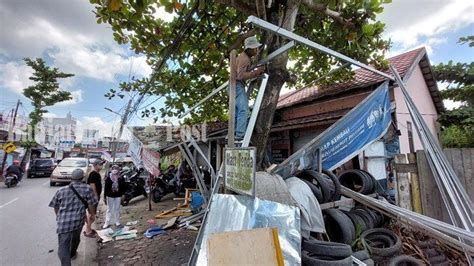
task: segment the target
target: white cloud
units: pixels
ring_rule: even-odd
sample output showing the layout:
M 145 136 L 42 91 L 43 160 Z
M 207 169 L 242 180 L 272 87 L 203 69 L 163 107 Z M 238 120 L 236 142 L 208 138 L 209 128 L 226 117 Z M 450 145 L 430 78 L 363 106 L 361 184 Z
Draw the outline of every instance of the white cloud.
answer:
M 94 7 L 86 1 L 71 1 L 71 6 L 46 0 L 43 4 L 37 6 L 38 12 L 33 11 L 31 6 L 24 6 L 22 1 L 14 1 L 0 4 L 0 10 L 1 21 L 0 34 L 5 37 L 0 42 L 0 53 L 7 58 L 40 57 L 47 55 L 54 61 L 54 66 L 65 72 L 72 73 L 79 77 L 87 77 L 112 82 L 116 81 L 118 74 L 127 76 L 133 63 L 133 73 L 138 76 L 148 76 L 151 72 L 151 67 L 146 64 L 144 55 L 131 55 L 128 47 L 118 45 L 113 39 L 111 29 L 105 25 L 96 24 L 92 11 Z M 43 8 L 48 5 L 57 6 L 65 12 L 60 15 L 51 13 Z M 75 15 L 79 21 L 72 21 Z M 79 10 L 71 10 L 72 6 Z M 76 24 L 81 22 L 84 26 Z M 23 15 L 12 15 L 19 13 Z
M 81 90 L 74 90 L 76 91 L 71 91 L 71 93 L 72 99 L 67 101 L 61 102 L 54 105 L 56 106 L 62 106 L 73 105 L 79 103 L 83 101 L 83 91 Z
M 9 90 L 22 95 L 23 89 L 33 84 L 33 81 L 29 80 L 29 77 L 32 75 L 33 71 L 30 67 L 25 64 L 21 62 L 8 62 L 0 65 L 0 86 L 9 89 Z
M 119 118 L 111 121 L 105 121 L 103 118 L 94 116 L 85 116 L 81 119 L 78 119 L 77 123 L 77 127 L 76 134 L 78 138 L 78 142 L 82 140 L 82 136 L 85 129 L 94 129 L 99 131 L 98 137 L 111 136 L 116 135 L 118 131 L 119 122 Z
M 431 51 L 436 46 L 445 43 L 446 39 L 442 35 L 468 26 L 474 22 L 474 1 L 454 0 L 432 1 L 427 0 L 421 1 L 399 0 L 385 6 L 385 11 L 380 15 L 379 19 L 386 23 L 386 33 L 384 34 L 386 38 L 391 38 L 397 50 L 404 51 L 415 47 L 424 46 L 430 47 Z

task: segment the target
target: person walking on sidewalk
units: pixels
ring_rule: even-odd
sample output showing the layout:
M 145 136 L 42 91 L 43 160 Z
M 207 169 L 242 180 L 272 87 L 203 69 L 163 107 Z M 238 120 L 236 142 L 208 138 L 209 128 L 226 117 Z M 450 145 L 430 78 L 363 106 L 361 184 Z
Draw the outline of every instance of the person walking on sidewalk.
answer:
M 100 173 L 100 172 L 102 168 L 102 161 L 98 159 L 97 159 L 92 162 L 93 167 L 93 171 L 91 171 L 87 180 L 87 184 L 89 184 L 92 189 L 93 190 L 97 200 L 100 201 L 100 197 L 102 190 L 102 179 Z M 92 224 L 95 219 L 91 219 L 91 214 L 87 213 L 85 228 L 84 235 L 87 237 L 94 238 L 96 235 L 96 231 L 92 229 Z
M 118 166 L 114 166 L 109 176 L 106 178 L 104 190 L 105 202 L 107 206 L 106 217 L 105 223 L 102 228 L 108 228 L 111 224 L 115 224 L 117 227 L 120 226 L 120 220 L 121 198 L 125 192 L 125 183 L 124 179 L 120 175 L 120 171 Z
M 71 178 L 71 185 L 60 188 L 56 193 L 49 204 L 49 207 L 54 208 L 57 223 L 58 245 L 58 255 L 62 266 L 71 266 L 71 259 L 76 257 L 81 235 L 81 231 L 84 225 L 84 223 L 87 209 L 91 215 L 92 219 L 94 219 L 98 202 L 90 186 L 82 182 L 85 174 L 83 170 L 79 169 L 75 169 L 72 173 Z
M 265 70 L 264 65 L 255 69 L 251 69 L 251 58 L 255 57 L 258 53 L 258 49 L 261 45 L 255 36 L 252 36 L 245 39 L 244 44 L 244 51 L 237 56 L 236 63 L 236 89 L 235 112 L 235 139 L 238 141 L 243 140 L 247 126 L 249 107 L 249 102 L 245 87 L 246 85 L 245 81 L 251 79 L 261 76 Z

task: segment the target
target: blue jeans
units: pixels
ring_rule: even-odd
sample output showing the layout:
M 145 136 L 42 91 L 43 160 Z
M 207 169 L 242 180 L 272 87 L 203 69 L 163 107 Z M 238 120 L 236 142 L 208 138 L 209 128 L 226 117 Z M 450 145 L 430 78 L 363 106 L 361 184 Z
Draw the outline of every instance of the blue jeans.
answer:
M 246 92 L 244 83 L 237 81 L 236 84 L 236 90 L 235 113 L 235 136 L 237 139 L 241 139 L 244 137 L 246 130 L 249 110 L 248 103 L 248 97 Z

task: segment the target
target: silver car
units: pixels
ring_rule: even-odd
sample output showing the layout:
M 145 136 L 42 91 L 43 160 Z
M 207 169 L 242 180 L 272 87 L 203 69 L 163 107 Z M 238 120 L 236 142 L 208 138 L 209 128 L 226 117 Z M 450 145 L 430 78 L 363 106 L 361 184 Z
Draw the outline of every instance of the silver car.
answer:
M 82 169 L 85 173 L 85 177 L 87 177 L 92 168 L 87 158 L 72 157 L 66 158 L 61 161 L 56 167 L 51 175 L 50 180 L 50 186 L 54 186 L 58 183 L 71 183 L 71 177 L 72 171 L 78 168 Z

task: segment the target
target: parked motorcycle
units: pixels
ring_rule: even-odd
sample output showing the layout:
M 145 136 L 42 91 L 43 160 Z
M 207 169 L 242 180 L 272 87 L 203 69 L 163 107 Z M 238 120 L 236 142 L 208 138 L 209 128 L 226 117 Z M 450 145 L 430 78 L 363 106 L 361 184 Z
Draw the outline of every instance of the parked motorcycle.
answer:
M 140 177 L 140 175 L 143 170 L 144 169 L 138 169 L 138 170 L 133 173 L 134 172 L 123 172 L 122 177 L 124 178 L 125 182 L 125 193 L 123 197 L 122 196 L 121 205 L 123 206 L 127 206 L 130 201 L 134 198 L 139 196 L 142 195 L 146 198 L 148 196 L 145 188 L 146 183 L 144 179 Z
M 151 192 L 153 202 L 157 203 L 161 201 L 162 197 L 170 193 L 174 193 L 178 196 L 180 191 L 179 190 L 175 181 L 175 177 L 173 173 L 163 173 L 158 176 L 154 178 L 152 191 Z
M 5 176 L 5 178 L 4 182 L 7 187 L 8 188 L 13 187 L 17 185 L 19 181 L 17 175 L 10 173 Z

